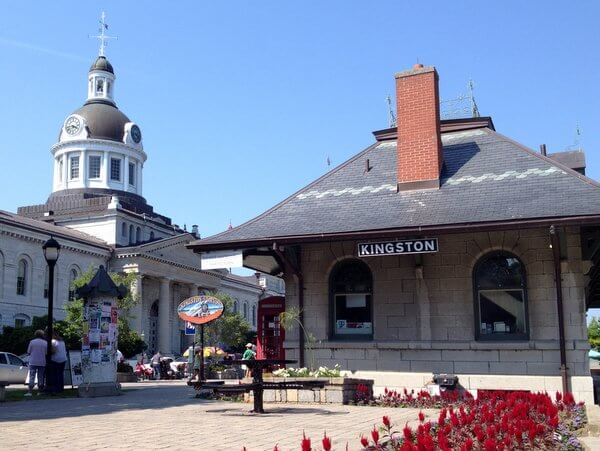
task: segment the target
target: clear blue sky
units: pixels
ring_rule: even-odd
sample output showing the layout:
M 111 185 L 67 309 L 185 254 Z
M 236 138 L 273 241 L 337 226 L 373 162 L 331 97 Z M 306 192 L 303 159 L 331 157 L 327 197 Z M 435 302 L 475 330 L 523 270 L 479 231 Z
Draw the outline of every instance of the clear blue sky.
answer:
M 599 93 L 600 3 L 592 1 L 562 2 L 419 2 L 396 1 L 357 2 L 347 1 L 306 1 L 150 2 L 100 1 L 5 2 L 0 19 L 0 114 L 1 146 L 0 209 L 15 211 L 18 206 L 44 202 L 51 190 L 51 145 L 56 141 L 63 119 L 85 101 L 87 69 L 97 54 L 98 44 L 87 36 L 96 32 L 100 11 L 106 10 L 110 33 L 118 35 L 106 52 L 117 73 L 116 98 L 118 106 L 141 127 L 148 159 L 144 171 L 144 197 L 159 211 L 181 225 L 199 224 L 203 237 L 226 229 L 230 219 L 235 226 L 255 216 L 325 172 L 327 155 L 335 166 L 373 142 L 371 131 L 387 127 L 386 95 L 394 93 L 394 73 L 411 67 L 417 61 L 438 68 L 443 99 L 462 94 L 470 77 L 475 81 L 477 101 L 482 115 L 491 115 L 498 131 L 536 149 L 543 142 L 554 152 L 574 144 L 576 124 L 580 126 L 590 176 L 600 178 Z

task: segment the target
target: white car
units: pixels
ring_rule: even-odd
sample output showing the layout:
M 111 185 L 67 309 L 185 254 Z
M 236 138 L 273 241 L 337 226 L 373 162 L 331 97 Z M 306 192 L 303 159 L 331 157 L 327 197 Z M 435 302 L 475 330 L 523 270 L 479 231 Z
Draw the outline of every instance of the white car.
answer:
M 11 384 L 25 384 L 28 373 L 28 368 L 26 363 L 20 358 L 12 353 L 4 352 L 0 352 L 0 385 Z

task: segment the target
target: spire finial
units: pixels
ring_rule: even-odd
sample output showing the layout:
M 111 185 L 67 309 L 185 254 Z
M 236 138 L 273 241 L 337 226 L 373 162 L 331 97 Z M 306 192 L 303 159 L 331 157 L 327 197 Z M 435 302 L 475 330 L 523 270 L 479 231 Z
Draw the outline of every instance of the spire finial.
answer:
M 108 25 L 106 22 L 106 15 L 104 11 L 102 11 L 100 21 L 99 19 L 100 26 L 98 30 L 99 34 L 94 36 L 90 35 L 89 38 L 96 38 L 100 40 L 99 56 L 105 56 L 105 50 L 108 44 L 107 41 L 110 39 L 119 39 L 115 36 L 109 36 L 104 31 L 108 29 Z

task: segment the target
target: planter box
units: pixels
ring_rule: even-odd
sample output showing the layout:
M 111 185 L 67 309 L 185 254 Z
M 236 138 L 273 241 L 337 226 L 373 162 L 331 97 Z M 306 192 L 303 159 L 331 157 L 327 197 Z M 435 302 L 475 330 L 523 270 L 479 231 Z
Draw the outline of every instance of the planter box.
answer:
M 137 376 L 133 373 L 117 372 L 117 382 L 121 383 L 122 382 L 138 382 L 138 380 Z
M 348 378 L 340 377 L 331 378 L 297 377 L 278 377 L 264 376 L 264 382 L 298 382 L 310 380 L 316 380 L 325 382 L 325 387 L 318 389 L 283 389 L 273 390 L 269 389 L 264 391 L 263 398 L 264 402 L 305 403 L 332 404 L 347 404 L 354 400 L 358 385 L 363 385 L 367 386 L 369 395 L 372 395 L 373 387 L 373 380 L 369 379 Z M 244 395 L 247 401 L 252 400 L 252 393 Z

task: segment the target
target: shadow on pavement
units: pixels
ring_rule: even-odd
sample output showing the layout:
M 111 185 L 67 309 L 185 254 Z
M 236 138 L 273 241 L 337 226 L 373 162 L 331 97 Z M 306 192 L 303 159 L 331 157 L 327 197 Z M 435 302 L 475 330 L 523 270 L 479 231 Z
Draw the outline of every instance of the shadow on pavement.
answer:
M 147 386 L 141 385 L 134 387 L 129 386 L 123 389 L 123 394 L 119 396 L 92 398 L 62 398 L 37 400 L 33 398 L 22 401 L 0 403 L 0 422 L 11 421 L 43 419 L 52 419 L 106 414 L 126 410 L 144 410 L 149 409 L 154 410 L 194 404 L 201 405 L 220 404 L 220 402 L 195 398 L 194 390 L 182 384 L 166 384 Z

